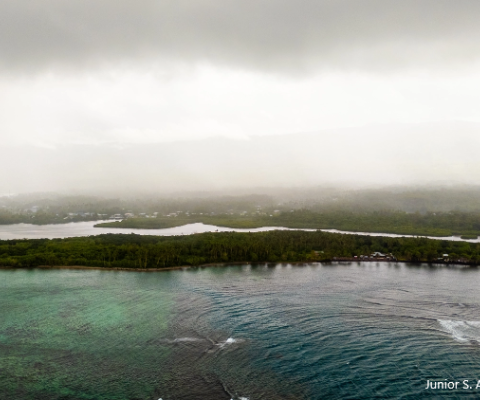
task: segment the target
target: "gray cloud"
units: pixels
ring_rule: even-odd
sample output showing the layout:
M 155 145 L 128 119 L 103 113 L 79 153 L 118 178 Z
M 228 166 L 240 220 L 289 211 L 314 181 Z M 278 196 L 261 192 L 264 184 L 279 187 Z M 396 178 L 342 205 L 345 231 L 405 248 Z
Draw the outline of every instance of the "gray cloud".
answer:
M 90 0 L 2 0 L 0 4 L 0 68 L 11 71 L 36 71 L 59 67 L 88 67 L 121 62 L 132 63 L 155 60 L 161 63 L 192 63 L 204 61 L 233 67 L 285 72 L 299 72 L 315 70 L 319 68 L 370 69 L 417 67 L 443 67 L 476 61 L 480 54 L 480 2 L 475 0 L 305 0 L 298 2 L 290 0 L 145 0 L 141 1 L 119 0 L 94 1 Z

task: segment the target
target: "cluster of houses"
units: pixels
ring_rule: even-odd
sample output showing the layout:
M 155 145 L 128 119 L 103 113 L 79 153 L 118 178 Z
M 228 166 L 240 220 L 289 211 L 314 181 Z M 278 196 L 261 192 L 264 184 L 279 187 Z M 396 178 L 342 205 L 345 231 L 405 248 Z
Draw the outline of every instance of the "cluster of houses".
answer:
M 108 219 L 115 220 L 121 220 L 129 218 L 157 218 L 159 215 L 158 211 L 151 214 L 143 213 L 136 214 L 129 212 L 123 214 L 119 213 L 111 215 Z M 202 212 L 178 211 L 171 212 L 164 214 L 160 214 L 164 217 L 169 217 L 173 218 L 181 216 L 190 216 L 197 215 L 214 216 L 219 214 L 215 212 Z M 267 213 L 260 211 L 261 207 L 257 205 L 257 211 L 252 213 L 252 215 L 268 215 Z M 282 212 L 279 210 L 274 210 L 270 216 L 278 215 Z M 250 215 L 247 211 L 243 211 L 238 213 L 238 215 L 244 216 Z M 219 213 L 225 215 L 236 215 L 237 213 L 233 212 L 228 212 L 224 213 Z
M 397 260 L 395 256 L 391 253 L 387 254 L 384 254 L 380 252 L 375 252 L 370 255 L 360 255 L 359 257 L 355 256 L 354 257 L 354 258 L 364 260 L 378 260 L 395 261 Z
M 66 220 L 71 219 L 76 219 L 79 217 L 84 218 L 97 216 L 100 217 L 104 217 L 108 215 L 106 214 L 99 214 L 92 212 L 78 212 L 74 213 L 68 213 L 68 215 L 62 219 Z
M 133 214 L 135 213 L 126 212 L 128 213 L 120 214 L 121 213 L 114 214 L 109 217 L 109 219 L 114 220 L 121 220 L 125 219 L 138 217 L 149 218 L 156 218 L 158 213 L 156 212 L 151 215 L 149 215 L 145 213 L 140 213 L 137 215 Z
M 397 261 L 397 258 L 391 253 L 386 254 L 379 252 L 375 252 L 369 255 L 364 255 L 349 257 L 334 257 L 333 260 L 342 261 L 351 260 L 374 261 Z M 449 254 L 442 254 L 442 256 L 437 258 L 437 262 L 448 262 L 452 261 L 459 262 L 469 262 L 465 259 L 451 260 Z M 318 255 L 319 252 L 314 252 Z
M 397 261 L 397 258 L 391 253 L 386 254 L 379 252 L 375 252 L 369 255 L 364 255 L 349 257 L 333 257 L 333 260 L 338 261 L 361 261 L 359 260 L 366 261 Z

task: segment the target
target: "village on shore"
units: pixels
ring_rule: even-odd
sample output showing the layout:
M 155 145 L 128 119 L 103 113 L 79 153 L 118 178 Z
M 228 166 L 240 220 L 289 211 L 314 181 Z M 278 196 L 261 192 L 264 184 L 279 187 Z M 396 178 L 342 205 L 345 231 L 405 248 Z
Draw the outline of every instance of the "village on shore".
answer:
M 369 255 L 364 255 L 349 257 L 333 257 L 331 261 L 376 261 L 391 262 L 395 262 L 399 261 L 396 256 L 391 253 L 386 254 L 379 252 L 375 252 Z M 442 254 L 442 256 L 437 258 L 436 262 L 441 263 L 460 263 L 462 264 L 467 263 L 471 263 L 466 259 L 459 259 L 451 260 L 448 254 Z

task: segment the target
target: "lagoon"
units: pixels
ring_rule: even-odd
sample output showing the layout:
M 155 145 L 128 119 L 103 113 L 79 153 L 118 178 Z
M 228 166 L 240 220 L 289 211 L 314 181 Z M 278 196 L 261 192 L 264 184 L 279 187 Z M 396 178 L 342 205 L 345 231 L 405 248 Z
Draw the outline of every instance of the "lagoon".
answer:
M 266 227 L 246 229 L 237 229 L 212 225 L 208 225 L 201 223 L 194 223 L 171 228 L 157 229 L 143 229 L 100 227 L 94 227 L 96 224 L 110 221 L 89 221 L 85 222 L 74 222 L 63 224 L 52 224 L 42 225 L 24 224 L 0 225 L 0 240 L 23 239 L 36 239 L 45 238 L 49 239 L 60 238 L 89 236 L 109 233 L 118 234 L 128 234 L 133 233 L 141 235 L 159 235 L 163 236 L 178 235 L 187 235 L 196 233 L 211 232 L 224 232 L 228 231 L 243 232 L 255 232 L 275 230 L 299 230 L 282 227 Z M 480 243 L 480 238 L 467 240 L 462 239 L 458 236 L 440 237 L 424 236 L 404 235 L 384 233 L 360 232 L 352 232 L 333 229 L 320 229 L 323 231 L 337 233 L 392 237 L 424 237 L 438 240 L 461 241 L 476 243 Z M 316 229 L 302 229 L 306 231 L 313 231 Z
M 86 222 L 74 222 L 63 224 L 50 224 L 44 225 L 22 224 L 0 225 L 0 240 L 21 239 L 35 239 L 46 238 L 50 239 L 57 238 L 78 237 L 105 234 L 107 233 L 120 234 L 128 234 L 133 233 L 141 235 L 159 235 L 163 236 L 180 235 L 187 235 L 196 233 L 211 232 L 219 231 L 256 232 L 279 229 L 289 229 L 278 227 L 266 227 L 250 229 L 236 229 L 196 223 L 171 228 L 159 229 L 144 229 L 93 227 L 99 223 L 112 221 L 88 221 Z

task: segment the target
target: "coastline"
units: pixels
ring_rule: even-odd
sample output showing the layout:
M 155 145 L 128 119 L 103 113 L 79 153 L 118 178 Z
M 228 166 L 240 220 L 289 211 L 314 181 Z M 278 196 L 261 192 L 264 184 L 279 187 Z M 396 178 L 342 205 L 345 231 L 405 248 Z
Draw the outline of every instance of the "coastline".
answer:
M 183 270 L 195 268 L 223 267 L 229 265 L 238 265 L 253 264 L 250 262 L 230 262 L 226 263 L 213 263 L 197 265 L 188 265 L 172 267 L 158 268 L 126 268 L 104 267 L 78 266 L 49 266 L 43 265 L 32 267 L 19 267 L 19 268 L 4 266 L 0 266 L 0 270 L 24 270 L 43 269 L 48 270 L 50 269 L 55 270 L 59 269 L 64 270 L 88 270 L 111 271 L 143 272 L 158 272 L 178 270 Z M 293 262 L 287 264 L 304 264 L 307 262 Z
M 477 268 L 479 264 L 458 261 L 438 262 L 432 262 L 422 261 L 416 262 L 400 260 L 392 261 L 394 260 L 362 260 L 338 257 L 331 260 L 313 261 L 314 260 L 290 262 L 286 261 L 280 262 L 254 262 L 248 261 L 220 263 L 211 263 L 196 265 L 188 265 L 172 267 L 158 268 L 121 268 L 109 267 L 73 266 L 51 266 L 43 265 L 32 267 L 22 267 L 16 268 L 14 267 L 0 266 L 0 270 L 32 270 L 36 269 L 51 270 L 86 270 L 109 271 L 132 272 L 160 272 L 167 271 L 184 270 L 196 268 L 202 268 L 221 267 L 239 265 L 256 265 L 260 264 L 283 265 L 297 265 L 295 266 L 317 263 L 325 263 L 329 264 L 336 263 L 340 264 L 382 262 L 392 264 L 405 264 L 416 265 L 425 264 L 433 267 L 440 267 L 453 265 L 457 265 L 463 268 Z

